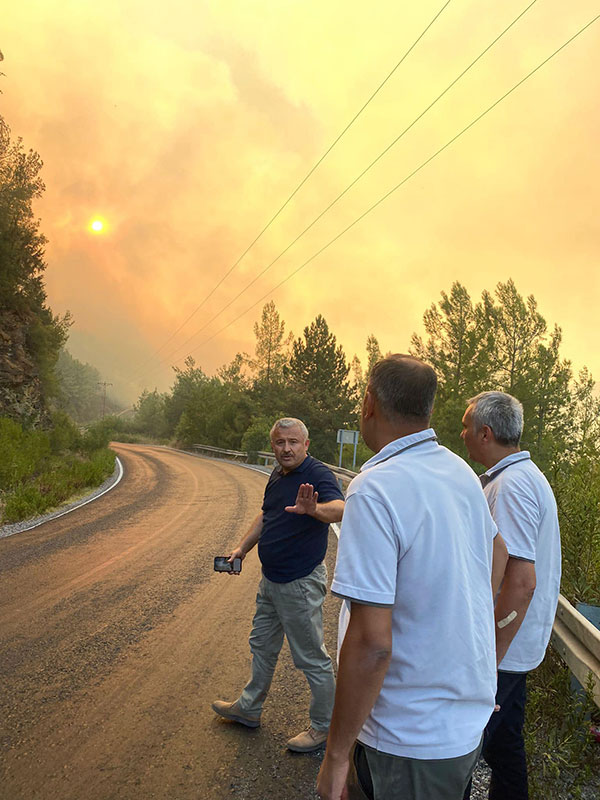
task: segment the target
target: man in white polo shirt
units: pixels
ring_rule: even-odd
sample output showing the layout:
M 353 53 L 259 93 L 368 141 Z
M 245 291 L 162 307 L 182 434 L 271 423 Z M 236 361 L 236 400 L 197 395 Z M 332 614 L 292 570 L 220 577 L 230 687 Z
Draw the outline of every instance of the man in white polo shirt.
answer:
M 503 547 L 477 478 L 464 461 L 439 444 L 429 424 L 437 383 L 434 370 L 411 356 L 394 355 L 377 362 L 371 373 L 361 412 L 361 432 L 366 443 L 375 453 L 348 488 L 332 591 L 350 603 L 349 621 L 340 653 L 335 705 L 324 759 L 317 783 L 318 794 L 326 800 L 339 800 L 348 796 L 384 800 L 461 800 L 480 750 L 483 730 L 494 708 L 496 674 L 491 576 L 494 546 Z
M 509 558 L 495 610 L 497 659 L 499 663 L 497 701 L 501 710 L 492 716 L 486 729 L 483 755 L 492 770 L 489 800 L 525 800 L 528 796 L 527 770 L 523 737 L 527 673 L 542 662 L 550 637 L 558 600 L 561 570 L 561 548 L 556 502 L 548 481 L 532 461 L 529 452 L 519 450 L 523 424 L 523 410 L 520 402 L 510 395 L 500 392 L 484 392 L 471 399 L 464 415 L 462 436 L 471 459 L 483 465 L 487 470 L 480 478 L 493 517 L 506 542 Z

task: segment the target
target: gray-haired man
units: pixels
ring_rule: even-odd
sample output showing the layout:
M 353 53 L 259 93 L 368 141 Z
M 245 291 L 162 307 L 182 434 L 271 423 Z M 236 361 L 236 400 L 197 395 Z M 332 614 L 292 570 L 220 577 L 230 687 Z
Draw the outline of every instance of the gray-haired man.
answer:
M 309 441 L 307 428 L 301 420 L 285 417 L 276 422 L 271 431 L 271 445 L 278 464 L 267 482 L 262 508 L 241 543 L 230 555 L 229 559 L 242 558 L 257 544 L 263 573 L 257 596 L 257 606 L 249 642 L 253 658 L 251 679 L 235 702 L 215 701 L 211 708 L 223 717 L 250 727 L 258 727 L 263 704 L 269 689 L 285 634 L 296 666 L 303 671 L 311 689 L 310 727 L 287 742 L 288 749 L 298 752 L 309 752 L 323 746 L 326 740 L 334 701 L 335 682 L 332 664 L 323 642 L 322 607 L 326 591 L 326 569 L 323 563 L 327 547 L 328 525 L 341 519 L 344 506 L 343 496 L 330 469 L 308 454 Z
M 560 537 L 556 503 L 548 481 L 532 461 L 529 452 L 519 450 L 523 424 L 523 408 L 516 398 L 501 392 L 483 392 L 470 400 L 462 421 L 462 436 L 470 458 L 487 468 L 481 479 L 491 513 L 505 541 L 509 556 L 502 584 L 495 603 L 497 661 L 499 666 L 496 702 L 500 705 L 500 711 L 492 716 L 486 728 L 483 755 L 492 769 L 489 800 L 525 800 L 528 796 L 527 771 L 522 730 L 526 697 L 526 675 L 543 660 L 550 636 L 558 599 L 561 569 Z M 469 797 L 470 787 L 464 797 Z

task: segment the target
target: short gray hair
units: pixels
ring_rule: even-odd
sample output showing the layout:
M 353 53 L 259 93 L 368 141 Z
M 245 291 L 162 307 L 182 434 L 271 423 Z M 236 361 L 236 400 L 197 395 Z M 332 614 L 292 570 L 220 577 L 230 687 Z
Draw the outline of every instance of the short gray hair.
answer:
M 270 434 L 271 441 L 277 429 L 288 429 L 296 426 L 300 428 L 306 441 L 309 439 L 309 433 L 307 427 L 300 419 L 294 418 L 289 418 L 285 417 L 277 420 L 271 429 Z
M 468 400 L 468 404 L 473 405 L 473 419 L 476 431 L 480 430 L 483 425 L 487 425 L 492 431 L 498 443 L 502 445 L 518 446 L 523 430 L 523 406 L 514 396 L 498 391 L 483 392 Z

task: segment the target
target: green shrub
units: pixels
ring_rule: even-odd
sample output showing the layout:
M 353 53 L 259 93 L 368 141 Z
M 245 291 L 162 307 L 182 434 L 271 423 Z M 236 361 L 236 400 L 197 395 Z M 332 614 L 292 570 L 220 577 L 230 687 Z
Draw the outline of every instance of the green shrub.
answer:
M 49 437 L 51 452 L 55 454 L 67 451 L 76 451 L 80 449 L 81 445 L 81 435 L 77 426 L 65 412 L 54 412 L 52 416 L 52 427 L 49 432 Z
M 50 454 L 50 444 L 48 436 L 45 432 L 36 430 L 23 430 L 22 426 L 8 418 L 0 418 L 0 452 L 2 456 L 0 460 L 0 490 L 5 490 L 15 487 L 26 478 L 39 470 L 44 461 Z
M 81 446 L 83 452 L 90 454 L 102 448 L 106 448 L 113 437 L 115 430 L 115 422 L 113 417 L 107 417 L 94 423 L 88 427 L 82 438 Z
M 243 435 L 241 442 L 241 450 L 255 453 L 258 451 L 270 451 L 270 431 L 274 420 L 263 417 L 255 417 Z
M 5 493 L 4 502 L 3 522 L 8 523 L 20 521 L 46 512 L 62 504 L 76 493 L 100 485 L 114 470 L 115 454 L 106 448 L 94 452 L 90 458 L 85 460 L 74 454 L 53 458 L 48 460 L 43 471 L 30 482 L 24 483 Z
M 575 603 L 579 601 L 595 604 L 600 603 L 600 464 L 595 457 L 583 457 L 570 466 L 553 481 L 553 488 L 556 496 L 560 519 L 563 560 L 563 570 L 561 590 L 570 602 Z
M 82 437 L 76 425 L 63 413 L 57 412 L 52 417 L 53 427 L 48 431 L 26 429 L 18 423 L 6 418 L 0 418 L 0 502 L 1 522 L 15 522 L 41 514 L 59 505 L 70 498 L 76 492 L 99 485 L 111 474 L 114 468 L 115 455 L 105 447 L 111 436 L 111 425 L 108 419 L 94 426 Z
M 36 486 L 29 484 L 19 487 L 8 494 L 5 499 L 5 503 L 2 522 L 8 523 L 20 521 L 43 513 L 44 509 L 44 499 Z
M 590 735 L 590 715 L 598 712 L 590 693 L 577 695 L 571 689 L 571 672 L 550 646 L 543 663 L 528 676 L 528 702 L 526 708 L 525 740 L 529 766 L 530 800 L 545 800 L 551 797 L 579 797 L 583 786 L 589 787 L 594 780 L 598 781 L 596 788 L 600 791 L 600 749 Z
M 113 441 L 124 443 L 142 443 L 142 444 L 150 442 L 152 443 L 156 443 L 156 439 L 149 440 L 149 437 L 139 434 L 124 432 L 115 432 L 113 436 Z

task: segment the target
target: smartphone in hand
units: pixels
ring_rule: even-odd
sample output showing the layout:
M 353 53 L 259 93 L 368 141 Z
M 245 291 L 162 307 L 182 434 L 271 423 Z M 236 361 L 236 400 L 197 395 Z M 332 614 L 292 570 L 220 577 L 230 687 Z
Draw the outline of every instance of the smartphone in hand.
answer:
M 242 563 L 241 558 L 234 558 L 233 562 L 230 563 L 227 556 L 219 556 L 214 558 L 214 570 L 220 572 L 226 572 L 230 573 L 235 572 L 240 572 Z

